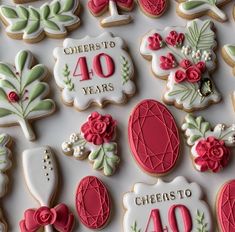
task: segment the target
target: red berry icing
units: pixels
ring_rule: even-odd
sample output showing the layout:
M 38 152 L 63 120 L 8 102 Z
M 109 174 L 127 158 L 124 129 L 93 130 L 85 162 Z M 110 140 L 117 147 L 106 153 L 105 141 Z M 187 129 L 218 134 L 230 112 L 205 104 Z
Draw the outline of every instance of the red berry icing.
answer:
M 198 157 L 194 160 L 196 164 L 200 166 L 201 167 L 201 171 L 205 171 L 210 170 L 214 172 L 217 172 L 227 165 L 230 157 L 230 150 L 226 147 L 224 142 L 223 140 L 219 140 L 211 136 L 207 138 L 200 140 L 196 145 L 195 149 L 197 153 Z
M 177 65 L 177 62 L 173 54 L 172 53 L 168 53 L 167 56 L 160 56 L 160 67 L 164 70 L 174 69 Z
M 102 115 L 97 112 L 93 112 L 89 117 L 87 122 L 86 123 L 82 125 L 81 130 L 84 136 L 84 137 L 87 141 L 92 143 L 96 145 L 101 145 L 101 144 L 110 142 L 113 139 L 116 127 L 116 121 L 114 120 L 113 119 L 111 115 L 105 114 L 107 115 Z
M 167 5 L 166 0 L 139 0 L 139 2 L 144 11 L 148 14 L 152 16 L 156 16 L 157 17 L 163 14 L 167 7 Z
M 129 141 L 131 149 L 135 159 L 142 169 L 150 174 L 154 174 L 158 175 L 165 174 L 171 170 L 175 165 L 179 155 L 179 149 L 180 143 L 178 130 L 174 119 L 172 115 L 166 107 L 162 104 L 154 100 L 149 99 L 141 102 L 136 106 L 131 115 L 129 121 L 129 125 L 128 129 L 129 135 Z
M 235 180 L 231 180 L 223 186 L 219 193 L 217 203 L 217 215 L 218 221 L 220 228 L 221 232 L 235 232 L 235 185 Z
M 97 177 L 92 176 L 88 176 L 83 178 L 79 184 L 77 189 L 76 196 L 76 202 L 75 202 L 78 215 L 82 223 L 87 227 L 91 229 L 100 229 L 104 227 L 107 223 L 110 215 L 111 207 L 109 195 L 107 190 L 105 186 Z
M 181 47 L 184 41 L 185 37 L 183 33 L 179 33 L 175 31 L 171 31 L 168 36 L 167 36 L 165 40 L 167 44 L 171 45 L 172 46 Z
M 158 33 L 154 33 L 151 37 L 150 35 L 148 39 L 149 44 L 149 46 L 148 44 L 149 49 L 153 50 L 157 50 L 161 49 L 164 43 L 162 38 Z
M 19 101 L 19 97 L 17 93 L 13 91 L 12 91 L 8 93 L 8 99 L 9 101 L 14 103 Z

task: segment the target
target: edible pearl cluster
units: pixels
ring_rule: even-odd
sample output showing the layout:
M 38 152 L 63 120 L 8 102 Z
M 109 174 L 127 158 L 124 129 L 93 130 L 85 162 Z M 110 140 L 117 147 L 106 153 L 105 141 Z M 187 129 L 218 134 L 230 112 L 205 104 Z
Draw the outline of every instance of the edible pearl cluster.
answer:
M 80 157 L 82 157 L 83 156 L 85 151 L 85 147 L 83 146 L 78 146 L 74 148 L 74 154 L 73 154 L 75 158 Z
M 212 59 L 212 53 L 209 51 L 203 51 L 202 58 L 206 61 L 211 61 Z
M 44 152 L 45 156 L 44 154 L 43 161 L 43 168 L 45 171 L 45 176 L 47 177 L 47 181 L 50 181 L 50 176 L 49 171 L 53 171 L 53 167 L 51 161 L 50 152 L 46 149 Z
M 191 46 L 187 45 L 185 46 L 183 46 L 181 50 L 181 52 L 185 55 L 190 55 L 192 53 L 192 49 Z
M 202 54 L 200 50 L 196 50 L 198 51 L 192 51 L 192 58 L 199 60 L 201 59 Z

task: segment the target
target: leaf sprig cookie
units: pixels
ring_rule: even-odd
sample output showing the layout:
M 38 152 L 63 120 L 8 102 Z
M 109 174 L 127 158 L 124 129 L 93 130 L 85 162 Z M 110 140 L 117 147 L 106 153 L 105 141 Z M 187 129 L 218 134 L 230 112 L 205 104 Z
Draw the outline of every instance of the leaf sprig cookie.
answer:
M 1 198 L 6 194 L 8 181 L 8 176 L 4 173 L 12 166 L 11 157 L 12 154 L 10 149 L 9 149 L 11 145 L 11 138 L 9 135 L 5 134 L 0 134 L 0 198 Z M 3 232 L 7 232 L 7 225 L 4 218 L 0 207 L 0 231 Z
M 206 15 L 208 15 L 219 21 L 223 22 L 227 20 L 226 14 L 219 8 L 230 2 L 232 0 L 178 0 L 179 4 L 178 3 L 177 13 L 182 17 L 188 19 L 193 19 Z
M 97 17 L 103 15 L 106 11 L 110 10 L 110 16 L 109 16 L 105 18 L 100 21 L 101 26 L 106 27 L 127 24 L 132 21 L 132 17 L 129 15 L 120 15 L 118 12 L 118 8 L 125 11 L 130 11 L 133 9 L 134 5 L 134 0 L 89 0 L 88 3 L 88 8 L 93 15 Z
M 35 199 L 40 205 L 40 207 L 36 209 L 34 208 L 27 209 L 24 213 L 24 218 L 20 222 L 20 231 L 23 232 L 44 231 L 47 232 L 53 231 L 64 232 L 70 232 L 73 230 L 74 222 L 74 215 L 70 211 L 67 205 L 61 203 L 56 206 L 51 207 L 54 199 L 56 190 L 58 186 L 59 179 L 58 175 L 56 162 L 54 156 L 50 147 L 42 147 L 30 149 L 23 152 L 23 166 L 26 183 L 30 192 Z
M 228 127 L 223 124 L 218 124 L 213 128 L 202 116 L 195 117 L 189 113 L 185 118 L 185 122 L 182 126 L 182 130 L 184 131 L 187 138 L 187 143 L 191 148 L 191 152 L 194 166 L 197 170 L 202 172 L 209 171 L 216 173 L 220 171 L 228 165 L 230 158 L 231 152 L 229 147 L 235 147 L 235 126 L 234 124 Z
M 173 231 L 209 232 L 213 231 L 213 223 L 209 209 L 209 207 L 203 200 L 203 194 L 200 186 L 196 183 L 189 183 L 184 177 L 180 176 L 174 179 L 170 182 L 165 182 L 159 178 L 156 184 L 152 185 L 144 183 L 136 183 L 134 186 L 132 191 L 125 194 L 123 198 L 123 204 L 126 211 L 125 212 L 123 223 L 124 232 L 128 232 Z
M 68 32 L 78 27 L 80 23 L 80 19 L 76 15 L 79 9 L 79 0 L 55 0 L 50 3 L 44 3 L 40 8 L 21 6 L 14 6 L 2 5 L 0 8 L 0 17 L 3 22 L 6 26 L 6 32 L 11 38 L 16 39 L 22 39 L 26 42 L 34 43 L 40 41 L 46 36 L 53 38 L 64 38 Z
M 69 39 L 65 39 L 62 47 L 56 47 L 53 54 L 56 60 L 54 71 L 54 75 L 56 83 L 62 91 L 62 97 L 63 101 L 66 105 L 73 106 L 79 110 L 85 110 L 93 104 L 103 107 L 106 103 L 114 103 L 121 104 L 126 102 L 128 96 L 132 96 L 135 92 L 135 86 L 132 80 L 134 73 L 134 67 L 131 59 L 128 53 L 125 49 L 124 41 L 119 37 L 115 37 L 110 33 L 106 32 L 96 37 L 87 36 L 79 40 Z
M 10 126 L 18 123 L 21 127 L 25 136 L 29 140 L 35 140 L 35 135 L 30 125 L 30 121 L 46 116 L 50 114 L 55 111 L 55 106 L 54 102 L 50 99 L 43 99 L 49 94 L 49 88 L 48 84 L 42 81 L 48 74 L 47 68 L 41 64 L 34 65 L 34 58 L 31 52 L 26 50 L 21 50 L 16 56 L 15 61 L 15 65 L 11 65 L 0 61 L 0 126 Z
M 88 118 L 87 122 L 84 123 L 81 127 L 81 133 L 72 133 L 68 141 L 62 142 L 62 149 L 65 154 L 70 156 L 74 156 L 75 158 L 80 160 L 88 157 L 89 161 L 93 164 L 93 169 L 103 171 L 104 175 L 108 176 L 113 175 L 120 161 L 120 158 L 117 154 L 117 144 L 113 141 L 115 136 L 116 126 L 116 121 L 109 115 L 102 115 L 97 112 L 93 112 Z
M 210 76 L 216 67 L 216 56 L 214 52 L 216 45 L 215 34 L 213 30 L 213 23 L 209 20 L 204 21 L 198 20 L 194 20 L 187 23 L 186 27 L 167 27 L 163 30 L 155 29 L 149 32 L 143 37 L 140 48 L 141 54 L 147 59 L 152 60 L 152 70 L 155 75 L 160 78 L 167 79 L 167 87 L 163 95 L 163 99 L 166 104 L 173 104 L 177 107 L 189 112 L 201 109 L 206 107 L 212 103 L 216 103 L 220 101 L 221 97 L 214 84 Z

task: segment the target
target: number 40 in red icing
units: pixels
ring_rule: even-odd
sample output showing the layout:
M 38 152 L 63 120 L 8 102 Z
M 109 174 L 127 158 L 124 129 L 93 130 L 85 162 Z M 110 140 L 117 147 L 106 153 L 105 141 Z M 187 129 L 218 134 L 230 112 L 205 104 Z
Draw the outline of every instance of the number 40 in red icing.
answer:
M 92 79 L 91 76 L 93 76 L 95 71 L 95 73 L 96 75 L 101 78 L 108 78 L 114 74 L 115 66 L 112 57 L 107 54 L 103 53 L 100 53 L 94 57 L 92 61 L 92 67 L 94 68 L 89 70 L 87 62 L 87 58 L 84 56 L 78 58 L 77 63 L 73 72 L 73 76 L 76 77 L 80 76 L 82 78 L 79 80 L 83 81 Z M 102 59 L 106 60 L 105 61 L 105 67 L 102 66 Z M 103 70 L 107 69 L 106 70 L 106 71 Z M 80 73 L 79 71 L 80 69 Z M 94 73 L 93 71 L 94 69 Z

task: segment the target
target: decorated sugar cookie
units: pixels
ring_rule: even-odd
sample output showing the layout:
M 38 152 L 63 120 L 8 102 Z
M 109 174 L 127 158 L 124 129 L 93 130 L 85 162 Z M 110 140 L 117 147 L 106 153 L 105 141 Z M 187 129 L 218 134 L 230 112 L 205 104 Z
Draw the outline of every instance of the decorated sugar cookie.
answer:
M 182 130 L 184 131 L 187 138 L 187 143 L 191 148 L 191 152 L 194 166 L 198 171 L 205 172 L 205 171 L 218 172 L 227 166 L 229 162 L 231 151 L 229 147 L 235 147 L 235 124 L 228 127 L 223 124 L 218 124 L 213 128 L 202 116 L 195 117 L 189 113 L 185 118 L 185 122 L 182 126 Z
M 77 187 L 75 204 L 76 206 L 77 212 L 81 222 L 90 229 L 95 230 L 100 230 L 104 228 L 108 223 L 111 212 L 111 203 L 108 191 L 106 187 L 103 182 L 94 176 L 87 176 L 82 179 Z
M 141 9 L 144 13 L 145 14 L 150 17 L 157 18 L 161 16 L 166 11 L 168 3 L 168 0 L 138 0 L 139 5 Z
M 227 44 L 223 46 L 222 51 L 222 55 L 226 63 L 233 68 L 233 73 L 235 77 L 235 43 L 234 45 L 232 44 Z
M 69 140 L 62 143 L 62 150 L 66 155 L 73 156 L 77 159 L 84 159 L 88 157 L 88 159 L 93 165 L 93 169 L 103 171 L 104 175 L 108 176 L 113 175 L 120 161 L 120 158 L 117 154 L 117 145 L 114 141 L 116 128 L 116 122 L 110 114 L 102 115 L 97 112 L 93 112 L 88 118 L 87 122 L 84 123 L 81 127 L 81 132 L 77 133 L 72 133 Z
M 11 156 L 12 154 L 10 148 L 12 142 L 10 136 L 2 133 L 1 135 L 0 133 L 0 198 L 1 198 L 6 194 L 7 190 L 7 186 L 9 181 L 7 176 L 6 173 L 10 168 L 12 164 L 11 160 Z M 0 231 L 3 232 L 7 232 L 7 225 L 6 223 L 0 207 Z
M 159 179 L 155 185 L 150 185 L 143 183 L 136 183 L 131 192 L 125 194 L 123 198 L 123 204 L 126 211 L 124 216 L 123 227 L 125 232 L 136 232 L 169 231 L 190 231 L 194 232 L 198 231 L 203 232 L 213 232 L 213 224 L 208 205 L 202 200 L 203 194 L 198 184 L 194 183 L 189 183 L 185 178 L 180 176 L 168 183 Z
M 235 180 L 230 180 L 221 187 L 217 196 L 217 202 L 216 207 L 217 219 L 219 227 L 221 232 L 235 232 L 234 216 L 235 208 L 234 202 L 235 196 Z
M 80 19 L 76 15 L 79 9 L 79 0 L 53 0 L 52 2 L 43 4 L 40 8 L 37 8 L 30 6 L 29 7 L 21 5 L 19 6 L 1 5 L 0 10 L 0 17 L 3 22 L 6 26 L 6 31 L 7 35 L 14 39 L 22 39 L 26 42 L 34 43 L 40 41 L 46 36 L 52 38 L 62 38 L 66 37 L 67 33 L 72 30 L 78 27 L 80 23 Z
M 164 175 L 170 172 L 175 166 L 179 156 L 179 152 L 180 140 L 178 130 L 174 118 L 168 109 L 162 104 L 154 100 L 148 99 L 141 102 L 134 108 L 129 119 L 128 130 L 128 134 L 130 147 L 134 157 L 137 163 L 143 170 L 149 174 L 154 175 Z
M 188 19 L 193 19 L 206 15 L 210 16 L 215 19 L 219 21 L 223 22 L 227 20 L 227 16 L 220 8 L 226 4 L 227 3 L 231 1 L 232 0 L 178 0 L 179 4 L 178 3 L 177 13 L 182 17 Z
M 40 207 L 36 209 L 34 208 L 27 209 L 24 213 L 24 218 L 19 224 L 21 232 L 45 231 L 46 232 L 56 231 L 61 232 L 69 232 L 73 230 L 74 221 L 74 217 L 67 206 L 62 203 L 55 206 L 53 205 L 53 201 L 58 184 L 58 178 L 57 167 L 55 159 L 50 147 L 45 147 L 35 148 L 23 151 L 23 166 L 26 183 L 31 194 L 40 205 Z
M 106 11 L 110 11 L 110 16 L 103 18 L 100 22 L 101 26 L 105 27 L 123 25 L 123 24 L 127 24 L 132 21 L 132 17 L 128 14 L 122 15 L 118 13 L 118 8 L 125 11 L 130 11 L 133 9 L 134 5 L 134 0 L 88 0 L 88 8 L 93 15 L 97 17 L 103 15 Z
M 85 110 L 92 104 L 94 104 L 103 107 L 105 103 L 111 102 L 120 104 L 126 102 L 126 96 L 132 96 L 135 92 L 135 86 L 131 79 L 132 79 L 134 72 L 133 64 L 129 55 L 124 49 L 124 43 L 122 39 L 118 37 L 113 37 L 110 33 L 106 32 L 96 37 L 87 36 L 80 40 L 68 39 L 64 40 L 63 47 L 59 47 L 54 50 L 54 56 L 56 59 L 56 63 L 54 69 L 54 76 L 57 84 L 62 91 L 62 99 L 65 104 L 73 106 L 79 110 Z
M 47 68 L 44 65 L 40 64 L 35 65 L 34 58 L 31 52 L 26 50 L 21 50 L 16 56 L 15 61 L 15 65 L 11 65 L 0 61 L 0 126 L 11 126 L 16 124 L 20 125 L 26 138 L 29 140 L 35 140 L 35 135 L 30 125 L 31 121 L 48 115 L 54 112 L 55 108 L 54 102 L 50 99 L 43 99 L 48 95 L 49 91 L 49 87 L 47 83 L 41 81 L 46 78 L 48 74 Z
M 149 32 L 143 37 L 140 49 L 141 54 L 146 58 L 152 60 L 152 70 L 155 75 L 160 78 L 167 79 L 167 86 L 162 98 L 166 104 L 173 104 L 177 107 L 189 112 L 207 107 L 210 103 L 216 103 L 220 101 L 221 97 L 216 88 L 209 74 L 216 68 L 216 57 L 214 50 L 216 47 L 215 32 L 212 30 L 213 24 L 210 20 L 203 21 L 199 20 L 194 20 L 187 23 L 187 27 L 168 27 L 163 30 L 155 29 Z

